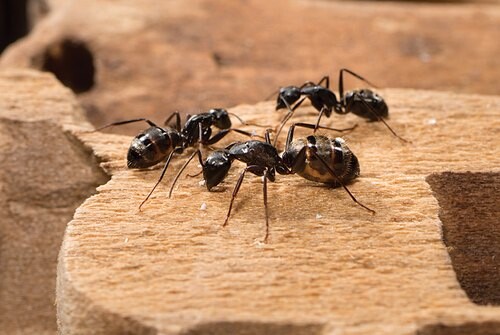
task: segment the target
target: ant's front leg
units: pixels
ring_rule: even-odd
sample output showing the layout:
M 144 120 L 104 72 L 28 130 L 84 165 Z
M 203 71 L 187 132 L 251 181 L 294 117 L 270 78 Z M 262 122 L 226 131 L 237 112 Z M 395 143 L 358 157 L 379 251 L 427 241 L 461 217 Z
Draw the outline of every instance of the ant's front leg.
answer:
M 276 146 L 280 134 L 282 130 L 285 125 L 293 115 L 295 110 L 302 104 L 307 97 L 306 95 L 305 97 L 301 98 L 292 108 L 284 98 L 281 98 L 282 100 L 285 104 L 288 110 L 287 114 L 285 116 L 281 122 L 276 133 L 276 135 L 275 140 L 273 145 Z

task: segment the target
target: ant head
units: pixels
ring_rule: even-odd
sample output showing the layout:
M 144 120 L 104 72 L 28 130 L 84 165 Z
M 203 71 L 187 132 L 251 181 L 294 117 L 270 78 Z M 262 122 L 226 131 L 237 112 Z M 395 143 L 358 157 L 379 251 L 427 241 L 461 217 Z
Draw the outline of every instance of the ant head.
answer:
M 213 152 L 208 156 L 203 165 L 203 174 L 207 189 L 210 191 L 211 189 L 221 183 L 225 178 L 231 166 L 231 161 L 229 153 L 227 150 L 219 150 Z
M 289 107 L 290 106 L 298 100 L 299 100 L 301 95 L 301 91 L 299 87 L 293 86 L 287 86 L 289 87 L 284 87 L 280 88 L 279 94 L 277 100 L 276 106 L 276 110 L 287 108 L 287 103 Z
M 208 112 L 214 117 L 214 123 L 213 123 L 217 128 L 222 129 L 229 129 L 231 126 L 231 121 L 229 117 L 229 115 L 226 109 L 218 108 L 216 109 L 212 109 Z

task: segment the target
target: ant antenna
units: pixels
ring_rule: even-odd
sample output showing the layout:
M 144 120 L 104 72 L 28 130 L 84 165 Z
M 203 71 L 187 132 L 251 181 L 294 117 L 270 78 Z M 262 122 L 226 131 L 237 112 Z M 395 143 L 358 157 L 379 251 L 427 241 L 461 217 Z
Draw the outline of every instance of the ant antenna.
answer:
M 158 180 L 147 196 L 141 203 L 139 206 L 139 210 L 141 210 L 142 206 L 145 204 L 152 194 L 158 185 L 159 185 L 163 178 L 165 174 L 173 155 L 180 148 L 176 148 L 170 153 L 162 171 L 162 172 Z
M 201 152 L 198 148 L 188 159 L 183 165 L 175 177 L 172 183 L 169 191 L 168 198 L 171 198 L 171 196 L 173 192 L 174 187 L 178 180 L 180 176 L 187 166 L 189 164 L 196 154 L 198 154 L 198 157 L 201 165 L 203 166 L 202 155 L 201 157 Z
M 261 125 L 253 123 L 249 123 L 245 121 L 240 117 L 237 114 L 228 112 L 228 115 L 235 117 L 241 124 L 248 126 L 264 127 L 269 127 L 266 125 Z

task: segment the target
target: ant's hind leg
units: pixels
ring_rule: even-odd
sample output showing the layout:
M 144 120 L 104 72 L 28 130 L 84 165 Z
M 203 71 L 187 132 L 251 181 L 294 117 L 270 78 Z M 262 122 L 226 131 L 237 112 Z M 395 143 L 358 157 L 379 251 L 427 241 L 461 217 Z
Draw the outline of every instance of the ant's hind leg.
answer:
M 243 130 L 232 128 L 228 128 L 230 129 L 224 129 L 220 131 L 209 139 L 208 141 L 201 143 L 204 145 L 210 145 L 214 144 L 218 142 L 227 135 L 231 131 L 245 135 L 251 138 L 254 137 L 265 138 L 263 137 Z
M 157 127 L 159 128 L 156 124 L 149 120 L 144 118 L 136 118 L 138 119 L 133 119 L 129 120 L 114 122 L 100 127 L 95 129 L 93 132 L 96 132 L 110 127 L 115 126 L 123 125 L 132 123 L 139 122 L 143 121 L 147 123 L 152 127 Z
M 351 131 L 357 128 L 358 125 L 356 124 L 353 126 L 348 128 L 344 128 L 340 129 L 323 126 L 305 123 L 295 123 L 294 125 L 297 127 L 301 127 L 311 129 L 315 129 L 317 126 L 317 129 L 321 129 L 334 131 L 341 132 L 346 132 Z
M 327 170 L 330 174 L 330 175 L 334 177 L 339 185 L 343 187 L 345 191 L 346 191 L 353 201 L 361 207 L 370 212 L 373 214 L 377 213 L 376 212 L 370 208 L 366 206 L 357 200 L 354 196 L 340 179 L 335 173 L 334 171 L 323 158 L 314 151 L 310 152 L 316 157 Z

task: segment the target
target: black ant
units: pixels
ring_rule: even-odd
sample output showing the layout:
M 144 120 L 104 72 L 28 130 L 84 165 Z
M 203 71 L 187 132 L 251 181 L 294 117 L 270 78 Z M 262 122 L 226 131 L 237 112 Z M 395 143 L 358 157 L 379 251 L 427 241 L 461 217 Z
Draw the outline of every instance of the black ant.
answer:
M 139 134 L 133 139 L 129 148 L 127 156 L 127 164 L 128 168 L 139 169 L 147 168 L 153 166 L 166 159 L 164 167 L 158 182 L 154 187 L 150 194 L 152 193 L 163 177 L 169 165 L 174 153 L 182 153 L 186 148 L 194 146 L 195 144 L 206 145 L 211 145 L 217 143 L 231 131 L 239 133 L 250 137 L 254 136 L 253 134 L 239 129 L 231 128 L 231 124 L 230 115 L 234 116 L 243 124 L 247 124 L 236 115 L 219 108 L 220 109 L 212 109 L 205 113 L 201 113 L 191 116 L 188 115 L 187 120 L 181 129 L 180 113 L 176 112 L 172 113 L 166 120 L 164 124 L 167 125 L 175 118 L 175 123 L 174 127 L 169 126 L 161 127 L 149 120 L 144 118 L 133 119 L 124 121 L 115 122 L 96 129 L 98 131 L 109 127 L 144 121 L 151 126 Z M 212 126 L 219 128 L 219 132 L 212 136 Z M 149 195 L 140 206 L 149 198 Z
M 318 83 L 308 82 L 299 87 L 295 86 L 289 86 L 280 88 L 276 105 L 276 110 L 284 108 L 288 108 L 288 112 L 281 122 L 276 135 L 276 141 L 283 127 L 292 116 L 295 110 L 303 103 L 305 99 L 309 99 L 312 105 L 319 113 L 318 119 L 314 128 L 314 133 L 319 127 L 320 121 L 323 115 L 330 117 L 333 111 L 339 114 L 346 114 L 350 112 L 370 121 L 382 121 L 392 134 L 404 142 L 409 142 L 394 132 L 384 119 L 388 117 L 388 106 L 382 97 L 369 89 L 365 89 L 349 91 L 344 94 L 343 73 L 346 72 L 372 86 L 376 87 L 366 79 L 350 70 L 344 68 L 340 70 L 339 77 L 339 93 L 340 99 L 329 89 L 330 83 L 329 76 L 324 76 Z M 352 130 L 351 129 L 341 129 L 337 131 Z M 321 86 L 324 81 L 325 86 Z
M 251 140 L 243 142 L 234 142 L 222 150 L 213 151 L 203 162 L 200 150 L 194 152 L 179 171 L 171 186 L 169 194 L 170 199 L 175 184 L 183 171 L 196 154 L 202 167 L 203 175 L 207 189 L 210 191 L 225 179 L 233 161 L 238 160 L 247 164 L 241 173 L 233 190 L 229 208 L 223 226 L 227 225 L 235 199 L 247 171 L 263 178 L 263 193 L 266 223 L 265 243 L 269 237 L 269 226 L 267 198 L 267 180 L 274 182 L 276 173 L 284 175 L 297 174 L 307 179 L 336 187 L 340 186 L 344 188 L 354 202 L 372 213 L 376 212 L 360 203 L 347 188 L 345 184 L 351 181 L 359 176 L 359 163 L 357 158 L 350 150 L 341 138 L 330 138 L 319 135 L 311 135 L 304 139 L 293 140 L 294 128 L 298 126 L 313 129 L 318 126 L 303 123 L 297 123 L 290 127 L 284 152 L 281 157 L 276 148 L 271 143 L 269 131 L 266 131 L 266 141 Z M 319 128 L 329 128 L 319 126 Z

